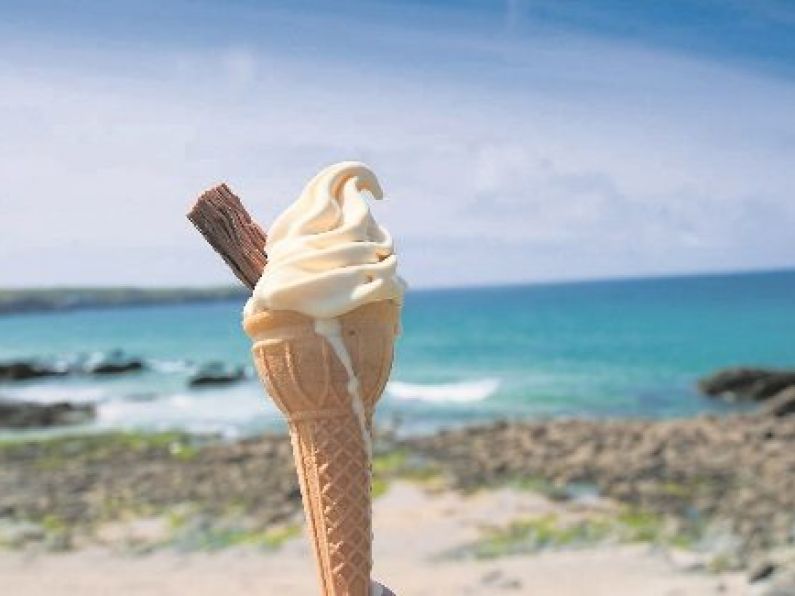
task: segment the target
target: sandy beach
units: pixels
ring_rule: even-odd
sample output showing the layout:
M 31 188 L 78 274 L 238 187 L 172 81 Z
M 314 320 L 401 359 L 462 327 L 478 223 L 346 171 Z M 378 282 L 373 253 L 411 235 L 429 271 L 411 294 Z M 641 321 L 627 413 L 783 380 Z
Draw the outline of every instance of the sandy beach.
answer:
M 400 596 L 422 596 L 440 594 L 529 594 L 571 596 L 586 594 L 601 596 L 746 594 L 747 581 L 741 572 L 707 573 L 691 555 L 657 549 L 648 545 L 607 545 L 590 548 L 556 550 L 533 555 L 499 557 L 491 560 L 452 557 L 449 553 L 478 539 L 483 528 L 528 515 L 575 515 L 571 508 L 541 497 L 507 489 L 486 491 L 468 497 L 448 491 L 434 493 L 411 482 L 397 482 L 375 503 L 375 577 L 384 579 Z M 59 594 L 89 596 L 106 594 L 175 596 L 188 593 L 196 595 L 304 595 L 316 592 L 311 556 L 303 536 L 294 536 L 273 553 L 246 548 L 232 548 L 216 553 L 180 553 L 168 550 L 136 555 L 99 547 L 68 553 L 5 553 L 0 556 L 0 569 L 5 593 L 26 596 Z M 129 538 L 146 532 L 146 524 L 128 525 Z M 588 509 L 610 506 L 602 502 L 581 506 Z

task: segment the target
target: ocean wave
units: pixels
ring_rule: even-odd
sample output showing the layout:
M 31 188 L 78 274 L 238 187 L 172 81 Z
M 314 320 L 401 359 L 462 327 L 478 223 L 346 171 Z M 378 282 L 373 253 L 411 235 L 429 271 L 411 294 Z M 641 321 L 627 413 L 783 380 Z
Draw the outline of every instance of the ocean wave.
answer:
M 416 384 L 394 381 L 388 383 L 386 390 L 393 397 L 404 400 L 417 400 L 441 403 L 445 402 L 452 403 L 465 403 L 485 400 L 496 392 L 500 385 L 500 380 L 495 378 L 485 378 L 477 380 L 455 383 L 430 385 Z
M 5 391 L 3 396 L 9 399 L 42 404 L 65 402 L 76 403 L 99 403 L 107 398 L 107 393 L 102 387 L 78 386 L 67 384 L 46 384 L 41 385 L 14 387 L 12 391 Z
M 148 359 L 145 361 L 151 369 L 157 372 L 168 374 L 193 374 L 197 369 L 197 365 L 191 361 L 183 360 L 170 360 Z

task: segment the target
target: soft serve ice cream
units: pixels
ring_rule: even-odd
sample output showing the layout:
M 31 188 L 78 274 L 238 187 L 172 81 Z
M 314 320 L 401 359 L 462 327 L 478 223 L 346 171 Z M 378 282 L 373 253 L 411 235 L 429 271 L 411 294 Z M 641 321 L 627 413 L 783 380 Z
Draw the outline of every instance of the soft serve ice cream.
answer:
M 244 310 L 246 318 L 263 310 L 293 310 L 316 319 L 331 319 L 367 303 L 390 299 L 401 303 L 405 285 L 396 272 L 397 260 L 390 234 L 373 219 L 365 197 L 381 199 L 383 194 L 375 174 L 365 165 L 358 162 L 341 162 L 324 169 L 308 183 L 298 199 L 276 219 L 268 231 L 266 245 L 268 264 Z
M 372 565 L 372 530 L 371 483 L 372 442 L 370 428 L 373 412 L 390 373 L 405 284 L 396 273 L 397 259 L 390 234 L 373 220 L 367 201 L 383 197 L 377 178 L 367 166 L 356 162 L 343 162 L 324 169 L 308 183 L 299 197 L 269 228 L 265 247 L 268 262 L 244 311 L 244 328 L 253 342 L 252 352 L 257 369 L 270 394 L 287 419 L 310 537 L 316 557 L 323 594 L 375 595 L 380 592 L 370 580 Z
M 351 406 L 359 424 L 368 458 L 373 451 L 358 379 L 353 370 L 351 358 L 343 340 L 339 317 L 365 304 L 390 299 L 401 304 L 406 284 L 396 273 L 397 259 L 390 234 L 372 218 L 366 197 L 381 199 L 383 194 L 375 175 L 366 165 L 356 162 L 342 162 L 326 168 L 309 182 L 296 202 L 279 216 L 268 231 L 266 240 L 267 266 L 244 310 L 244 317 L 248 318 L 262 311 L 296 311 L 314 319 L 314 332 L 324 337 L 347 372 Z

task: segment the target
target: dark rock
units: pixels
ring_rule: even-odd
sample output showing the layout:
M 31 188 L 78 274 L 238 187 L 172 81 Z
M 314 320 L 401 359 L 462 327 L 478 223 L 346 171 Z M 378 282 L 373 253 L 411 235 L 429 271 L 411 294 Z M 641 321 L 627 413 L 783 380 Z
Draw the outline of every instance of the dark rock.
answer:
M 766 402 L 762 410 L 762 414 L 779 417 L 795 415 L 795 385 L 782 391 Z
M 93 374 L 101 375 L 110 374 L 117 374 L 138 371 L 145 369 L 143 363 L 139 361 L 130 361 L 125 363 L 106 363 L 98 365 L 87 371 Z
M 219 363 L 210 363 L 203 366 L 189 379 L 188 384 L 191 387 L 195 387 L 211 385 L 224 385 L 234 383 L 242 380 L 246 377 L 243 367 L 229 367 Z
M 698 384 L 700 390 L 707 395 L 747 401 L 762 401 L 772 397 L 789 387 L 795 387 L 795 371 L 789 370 L 776 370 L 749 368 L 733 368 L 722 370 L 700 380 Z
M 66 374 L 66 370 L 58 368 L 34 361 L 13 361 L 9 362 L 0 363 L 0 381 L 17 381 L 54 376 L 60 376 Z
M 65 402 L 50 404 L 39 404 L 10 400 L 0 400 L 0 427 L 9 428 L 20 428 L 45 427 L 85 423 L 93 419 L 95 415 L 95 407 L 90 404 L 72 404 Z
M 141 371 L 146 367 L 142 360 L 124 355 L 121 351 L 114 351 L 95 361 L 91 361 L 84 366 L 84 372 L 89 374 L 100 375 L 110 375 Z
M 748 575 L 748 582 L 752 583 L 764 580 L 770 577 L 776 570 L 776 565 L 769 561 L 764 561 L 759 563 L 751 568 Z
M 140 359 L 127 356 L 121 351 L 114 351 L 99 358 L 80 359 L 61 365 L 48 364 L 32 360 L 23 360 L 0 363 L 0 381 L 18 381 L 78 373 L 96 375 L 113 375 L 140 371 L 146 368 L 145 363 Z

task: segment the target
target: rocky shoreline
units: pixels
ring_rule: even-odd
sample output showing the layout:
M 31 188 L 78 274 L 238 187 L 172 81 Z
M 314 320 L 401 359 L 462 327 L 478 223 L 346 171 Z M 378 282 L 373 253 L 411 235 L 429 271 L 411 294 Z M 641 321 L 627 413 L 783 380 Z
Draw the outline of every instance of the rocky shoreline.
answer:
M 704 416 L 686 420 L 656 421 L 615 420 L 611 421 L 568 421 L 503 423 L 448 432 L 411 442 L 415 449 L 448 473 L 456 487 L 467 490 L 507 483 L 533 482 L 551 494 L 565 496 L 572 486 L 590 486 L 601 495 L 669 518 L 682 536 L 697 542 L 711 537 L 725 542 L 720 552 L 726 566 L 743 567 L 774 552 L 794 548 L 795 539 L 795 417 L 778 418 L 759 415 Z
M 680 545 L 707 551 L 715 568 L 756 570 L 763 564 L 785 569 L 794 564 L 795 526 L 795 416 L 774 417 L 757 414 L 661 421 L 621 420 L 557 420 L 541 422 L 504 422 L 438 433 L 432 436 L 398 441 L 388 436 L 380 437 L 374 465 L 374 492 L 381 495 L 392 480 L 407 477 L 433 488 L 469 491 L 507 485 L 566 501 L 592 492 L 660 520 L 660 527 Z M 267 436 L 231 443 L 214 439 L 175 434 L 142 435 L 116 434 L 0 443 L 0 542 L 17 549 L 45 543 L 60 548 L 75 548 L 100 540 L 109 523 L 138 516 L 168 519 L 177 535 L 221 544 L 238 540 L 273 540 L 273 529 L 300 526 L 300 499 L 288 440 L 281 436 Z
M 96 417 L 96 404 L 75 403 L 67 401 L 52 403 L 39 403 L 11 398 L 5 395 L 1 391 L 16 385 L 69 377 L 105 378 L 139 374 L 152 371 L 151 362 L 139 357 L 129 355 L 121 350 L 112 350 L 105 353 L 83 354 L 57 359 L 38 359 L 34 358 L 0 361 L 0 425 L 0 429 L 37 429 L 90 423 Z M 190 389 L 231 385 L 246 380 L 250 376 L 245 367 L 226 364 L 221 362 L 208 362 L 203 364 L 186 363 L 184 374 L 184 384 Z

